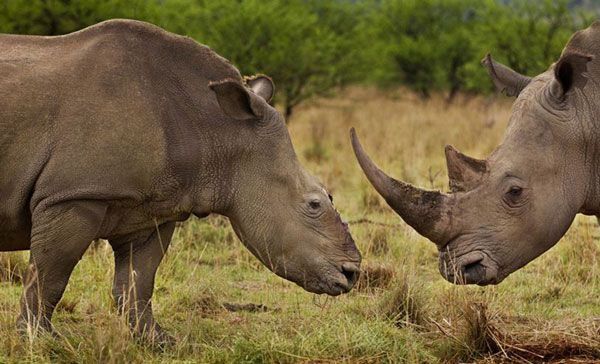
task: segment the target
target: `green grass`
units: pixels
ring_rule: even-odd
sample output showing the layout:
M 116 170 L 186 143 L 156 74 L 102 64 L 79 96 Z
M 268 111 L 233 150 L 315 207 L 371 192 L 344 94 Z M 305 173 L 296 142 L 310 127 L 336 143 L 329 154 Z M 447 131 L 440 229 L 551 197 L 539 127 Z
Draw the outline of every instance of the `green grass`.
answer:
M 212 216 L 204 220 L 190 220 L 176 230 L 174 241 L 158 272 L 154 297 L 155 317 L 179 342 L 163 353 L 134 343 L 123 319 L 117 316 L 110 294 L 113 269 L 112 252 L 105 242 L 88 251 L 76 269 L 53 321 L 61 338 L 41 337 L 31 341 L 18 336 L 14 326 L 22 287 L 17 279 L 4 276 L 0 285 L 0 362 L 76 362 L 131 363 L 176 362 L 256 363 L 269 362 L 390 362 L 423 363 L 471 361 L 558 360 L 568 356 L 590 361 L 600 359 L 600 229 L 593 218 L 578 217 L 572 228 L 557 246 L 495 287 L 456 287 L 444 281 L 437 271 L 436 247 L 402 223 L 368 185 L 354 161 L 348 142 L 348 128 L 355 125 L 365 146 L 379 164 L 397 176 L 426 187 L 445 188 L 443 145 L 450 142 L 476 157 L 484 157 L 500 141 L 510 107 L 509 100 L 465 100 L 447 107 L 439 97 L 424 103 L 407 94 L 381 94 L 371 90 L 350 90 L 341 99 L 323 100 L 299 110 L 289 129 L 298 154 L 308 169 L 320 177 L 331 190 L 338 208 L 352 224 L 351 230 L 364 256 L 364 271 L 360 288 L 338 298 L 313 295 L 269 272 L 236 240 L 225 218 Z M 24 268 L 28 253 L 2 253 L 2 266 L 13 266 L 17 274 Z M 255 311 L 230 311 L 227 305 L 260 304 Z

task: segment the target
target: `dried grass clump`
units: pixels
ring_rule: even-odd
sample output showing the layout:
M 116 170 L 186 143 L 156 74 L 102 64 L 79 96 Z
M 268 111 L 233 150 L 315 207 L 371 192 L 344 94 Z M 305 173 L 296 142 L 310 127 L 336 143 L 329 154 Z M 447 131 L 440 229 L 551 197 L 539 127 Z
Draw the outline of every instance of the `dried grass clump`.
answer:
M 482 302 L 477 302 L 460 306 L 461 318 L 456 326 L 452 324 L 452 320 L 444 320 L 444 325 L 434 322 L 443 334 L 451 340 L 451 345 L 447 346 L 446 352 L 441 355 L 447 361 L 472 361 L 510 363 L 563 363 L 567 362 L 588 363 L 600 362 L 600 320 L 596 319 L 570 323 L 566 326 L 564 320 L 559 327 L 556 323 L 544 321 L 536 322 L 528 320 L 509 318 L 500 319 L 498 314 L 490 314 L 486 304 Z
M 478 356 L 486 354 L 494 354 L 500 352 L 502 349 L 503 334 L 495 326 L 493 317 L 489 317 L 486 303 L 475 303 L 463 307 L 464 326 L 462 336 L 462 340 L 466 345 L 472 356 Z
M 503 333 L 497 328 L 495 315 L 490 315 L 487 306 L 486 302 L 468 302 L 468 297 L 462 297 L 451 303 L 454 305 L 459 316 L 454 319 L 449 319 L 445 318 L 442 323 L 432 321 L 445 336 L 450 339 L 450 344 L 442 349 L 446 351 L 440 354 L 445 360 L 454 361 L 471 361 L 485 357 L 493 356 L 503 352 L 504 348 L 503 342 L 505 337 Z
M 528 321 L 526 327 L 515 328 L 512 335 L 505 344 L 506 358 L 512 358 L 532 362 L 563 362 L 600 363 L 600 319 L 595 319 L 566 322 Z
M 393 288 L 383 300 L 379 308 L 380 312 L 394 323 L 397 327 L 403 327 L 409 325 L 424 326 L 426 323 L 426 303 L 424 298 L 421 293 L 423 288 L 419 285 L 415 284 L 413 280 L 404 272 L 400 277 L 393 282 Z
M 361 270 L 360 276 L 355 288 L 357 291 L 366 292 L 376 289 L 384 289 L 389 287 L 396 274 L 396 272 L 391 266 L 382 264 L 372 263 L 368 264 L 364 264 Z

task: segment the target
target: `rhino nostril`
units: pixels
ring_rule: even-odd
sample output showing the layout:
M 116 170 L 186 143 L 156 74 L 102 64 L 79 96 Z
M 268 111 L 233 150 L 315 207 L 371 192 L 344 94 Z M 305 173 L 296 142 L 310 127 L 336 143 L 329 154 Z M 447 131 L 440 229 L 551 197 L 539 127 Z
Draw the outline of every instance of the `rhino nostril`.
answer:
M 462 278 L 465 282 L 463 283 L 472 284 L 477 284 L 481 282 L 485 279 L 486 274 L 486 270 L 485 266 L 481 263 L 483 259 L 464 265 L 461 269 Z
M 479 266 L 481 266 L 481 261 L 482 263 L 483 258 L 478 260 L 467 264 L 462 267 L 462 270 L 465 272 L 473 271 L 474 270 Z
M 348 282 L 348 286 L 351 287 L 356 283 L 360 274 L 360 268 L 356 264 L 348 262 L 347 262 L 342 265 L 341 270 L 342 273 L 346 278 Z

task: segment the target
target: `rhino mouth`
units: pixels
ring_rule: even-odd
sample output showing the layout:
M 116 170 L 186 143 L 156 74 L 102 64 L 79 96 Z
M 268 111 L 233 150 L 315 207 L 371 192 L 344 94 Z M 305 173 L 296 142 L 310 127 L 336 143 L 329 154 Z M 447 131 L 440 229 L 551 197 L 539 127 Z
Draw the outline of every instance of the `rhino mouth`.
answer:
M 358 280 L 360 273 L 359 265 L 353 262 L 346 262 L 338 267 L 333 264 L 326 270 L 328 271 L 321 275 L 322 278 L 312 284 L 309 282 L 297 283 L 308 291 L 317 294 L 326 294 L 332 296 L 337 296 L 349 292 L 354 286 Z
M 487 268 L 483 263 L 482 265 L 483 258 L 476 261 L 469 263 L 465 265 L 460 268 L 461 277 L 465 284 L 482 284 L 484 285 L 492 283 L 493 279 L 486 279 L 486 272 Z
M 326 294 L 330 296 L 336 296 L 347 293 L 352 289 L 358 280 L 360 272 L 359 264 L 353 262 L 346 262 L 340 265 L 339 264 L 327 263 L 322 267 L 319 274 L 311 274 L 305 271 L 302 275 L 303 278 L 298 280 L 293 277 L 297 275 L 280 275 L 283 277 L 295 283 L 307 291 L 316 294 Z
M 460 285 L 475 284 L 482 286 L 499 283 L 501 280 L 498 275 L 498 266 L 489 256 L 486 252 L 478 250 L 479 251 L 473 251 L 457 257 L 452 256 L 450 252 L 440 252 L 440 272 L 445 279 L 451 283 Z

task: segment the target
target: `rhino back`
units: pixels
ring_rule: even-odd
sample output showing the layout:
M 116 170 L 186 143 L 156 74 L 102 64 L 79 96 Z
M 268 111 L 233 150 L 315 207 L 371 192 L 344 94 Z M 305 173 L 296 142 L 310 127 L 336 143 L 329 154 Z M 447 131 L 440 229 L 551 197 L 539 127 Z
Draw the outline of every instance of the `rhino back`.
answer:
M 209 81 L 227 78 L 242 79 L 236 69 L 209 49 L 187 38 L 174 35 L 154 26 L 136 21 L 117 20 L 105 22 L 66 36 L 47 37 L 0 35 L 0 166 L 0 230 L 9 230 L 28 225 L 29 210 L 41 202 L 51 203 L 67 199 L 99 199 L 119 201 L 133 206 L 147 199 L 164 199 L 180 185 L 179 171 L 198 167 L 201 157 L 189 158 L 190 154 L 201 154 L 203 150 L 194 150 L 186 142 L 194 132 L 216 135 L 211 117 L 218 109 L 208 87 Z

